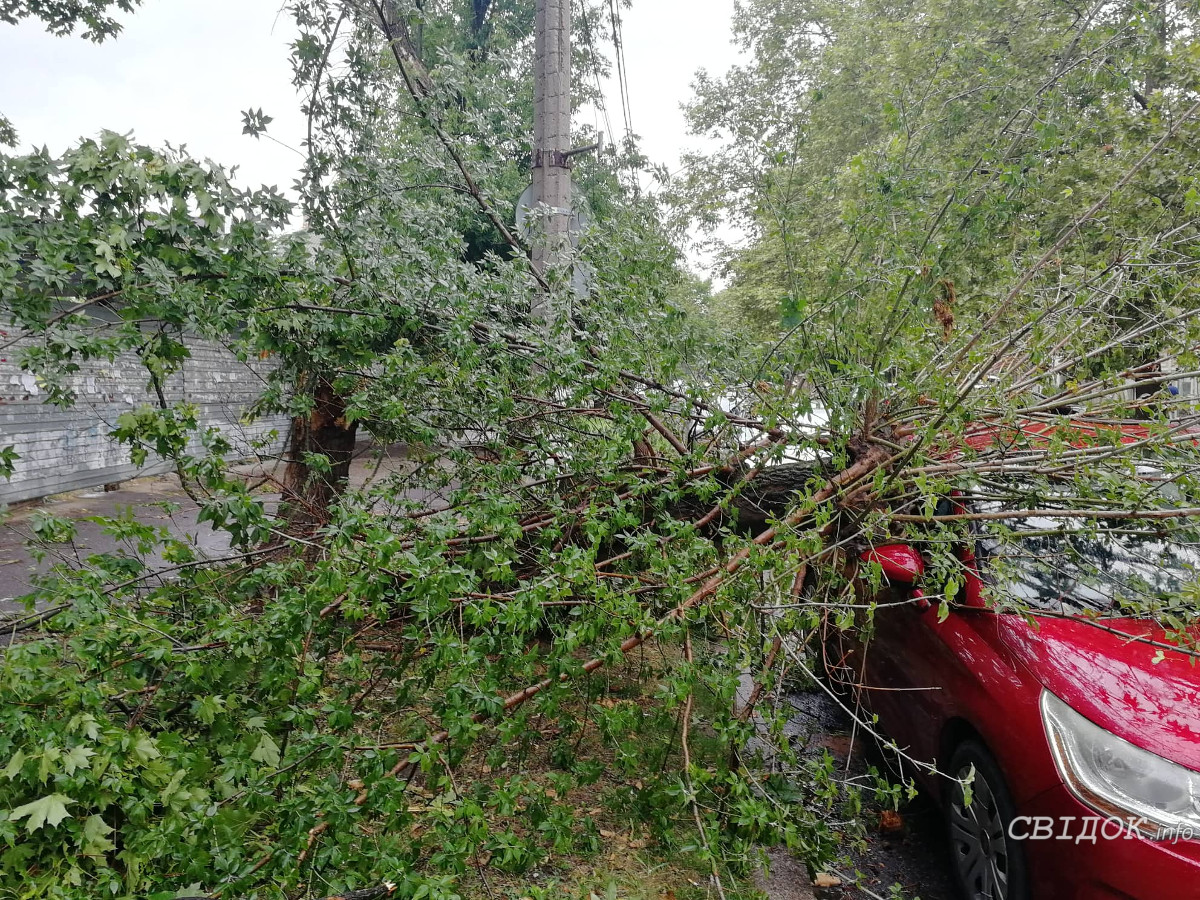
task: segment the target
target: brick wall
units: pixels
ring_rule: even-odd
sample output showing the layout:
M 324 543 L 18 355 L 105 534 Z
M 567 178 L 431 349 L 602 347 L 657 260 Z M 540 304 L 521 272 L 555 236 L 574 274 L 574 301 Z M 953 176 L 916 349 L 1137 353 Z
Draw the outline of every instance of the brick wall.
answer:
M 146 403 L 157 404 L 157 397 L 148 390 L 147 372 L 131 353 L 111 362 L 89 362 L 73 380 L 79 398 L 74 408 L 64 410 L 44 403 L 45 396 L 33 375 L 21 371 L 17 362 L 21 348 L 19 343 L 0 351 L 0 447 L 13 445 L 20 457 L 10 482 L 0 478 L 0 504 L 96 486 L 169 470 L 170 466 L 152 455 L 141 470 L 131 464 L 128 451 L 108 436 L 119 415 Z M 220 345 L 195 338 L 188 344 L 192 355 L 182 370 L 164 386 L 168 402 L 185 399 L 199 406 L 202 424 L 219 426 L 242 455 L 251 455 L 251 442 L 276 430 L 275 453 L 287 436 L 288 420 L 284 415 L 248 423 L 243 420 L 244 410 L 262 393 L 263 381 L 272 366 L 269 362 L 242 363 Z

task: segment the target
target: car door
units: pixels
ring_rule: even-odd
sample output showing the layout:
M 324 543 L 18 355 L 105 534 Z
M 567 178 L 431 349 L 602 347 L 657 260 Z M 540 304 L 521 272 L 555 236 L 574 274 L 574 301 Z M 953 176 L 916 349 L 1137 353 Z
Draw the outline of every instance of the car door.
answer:
M 935 757 L 940 733 L 948 714 L 947 690 L 963 675 L 962 666 L 943 634 L 945 630 L 938 621 L 938 609 L 906 595 L 906 591 L 890 589 L 877 596 L 873 633 L 863 642 L 861 654 L 861 694 L 867 707 L 879 717 L 881 728 L 903 753 L 927 761 Z
M 862 657 L 863 690 L 869 707 L 880 717 L 881 723 L 901 749 L 927 761 L 935 758 L 944 723 L 962 707 L 961 698 L 977 691 L 979 668 L 993 668 L 991 642 L 980 638 L 977 626 L 986 604 L 972 548 L 965 544 L 954 549 L 963 569 L 964 585 L 960 604 L 946 605 L 934 597 L 926 598 L 921 586 L 893 585 L 875 597 L 874 632 L 864 645 Z M 934 513 L 940 515 L 963 511 L 956 499 L 942 498 Z
M 967 579 L 960 603 L 945 608 L 939 603 L 928 603 L 913 589 L 891 588 L 877 596 L 874 633 L 864 644 L 861 655 L 862 691 L 869 707 L 879 715 L 881 727 L 902 751 L 922 761 L 936 760 L 946 723 L 955 718 L 966 722 L 990 744 L 1003 744 L 1011 710 L 1010 699 L 1024 693 L 1024 678 L 997 637 L 998 617 L 986 606 L 983 581 L 978 577 L 973 551 L 967 546 L 958 552 Z

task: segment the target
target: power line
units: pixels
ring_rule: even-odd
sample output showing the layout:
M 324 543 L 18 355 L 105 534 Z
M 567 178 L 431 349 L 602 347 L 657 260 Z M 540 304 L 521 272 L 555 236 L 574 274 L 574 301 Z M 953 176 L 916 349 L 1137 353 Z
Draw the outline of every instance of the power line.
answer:
M 632 141 L 633 136 L 626 62 L 621 18 L 618 6 L 618 0 L 609 0 L 609 5 L 612 24 L 612 34 L 615 50 L 618 78 L 618 84 L 626 132 L 626 141 Z
M 603 78 L 599 55 L 595 47 L 591 30 L 591 23 L 588 17 L 588 7 L 587 0 L 580 0 L 581 18 L 583 25 L 583 36 L 592 64 L 592 70 L 597 90 L 595 108 L 602 116 L 605 126 L 605 132 L 611 139 L 615 139 L 616 133 L 612 126 L 607 106 L 603 84 Z

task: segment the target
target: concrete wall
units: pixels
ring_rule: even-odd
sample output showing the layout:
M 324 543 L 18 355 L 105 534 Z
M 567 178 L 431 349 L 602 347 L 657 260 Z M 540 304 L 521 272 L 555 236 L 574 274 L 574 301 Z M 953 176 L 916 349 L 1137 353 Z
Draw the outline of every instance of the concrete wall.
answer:
M 126 354 L 114 361 L 89 363 L 73 380 L 79 399 L 74 407 L 66 410 L 44 404 L 45 395 L 31 374 L 19 370 L 21 343 L 0 350 L 0 448 L 13 445 L 20 457 L 10 482 L 0 478 L 0 503 L 10 503 L 170 470 L 170 466 L 152 455 L 140 470 L 130 462 L 128 448 L 120 446 L 108 436 L 120 414 L 147 403 L 157 405 L 157 397 L 148 391 L 148 375 L 134 355 Z M 165 387 L 168 402 L 185 399 L 200 407 L 202 424 L 219 426 L 242 455 L 251 455 L 251 441 L 277 430 L 276 453 L 287 435 L 288 419 L 284 415 L 245 424 L 243 411 L 262 393 L 263 381 L 272 366 L 269 362 L 242 363 L 220 345 L 194 338 L 189 346 L 192 356 Z

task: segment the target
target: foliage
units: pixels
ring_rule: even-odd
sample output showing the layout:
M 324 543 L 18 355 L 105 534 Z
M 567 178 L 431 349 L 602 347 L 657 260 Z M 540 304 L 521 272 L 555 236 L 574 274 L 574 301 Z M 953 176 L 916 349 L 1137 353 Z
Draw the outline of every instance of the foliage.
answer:
M 134 352 L 145 366 L 150 397 L 185 363 L 191 335 L 218 337 L 247 359 L 269 353 L 279 362 L 259 408 L 309 413 L 318 381 L 344 398 L 346 419 L 435 457 L 333 508 L 323 528 L 294 552 L 269 545 L 286 537 L 264 502 L 222 464 L 230 446 L 216 432 L 198 436 L 193 408 L 150 403 L 121 417 L 114 432 L 136 459 L 170 458 L 202 506 L 199 519 L 229 533 L 233 551 L 223 564 L 200 559 L 191 545 L 130 520 L 103 522 L 128 548 L 49 575 L 38 594 L 69 600 L 41 637 L 9 648 L 2 663 L 4 781 L 0 786 L 4 872 L 21 880 L 20 896 L 115 896 L 333 888 L 395 880 L 402 896 L 455 896 L 455 883 L 484 855 L 511 872 L 595 843 L 595 830 L 538 782 L 487 775 L 507 765 L 519 772 L 542 719 L 588 714 L 554 749 L 554 792 L 597 781 L 615 752 L 618 769 L 642 784 L 621 801 L 668 845 L 678 844 L 681 795 L 671 766 L 655 779 L 643 772 L 633 710 L 599 705 L 604 685 L 581 670 L 585 650 L 607 656 L 674 601 L 685 575 L 713 554 L 710 541 L 662 518 L 675 552 L 660 560 L 640 514 L 690 479 L 629 466 L 628 450 L 647 428 L 642 402 L 620 372 L 671 383 L 710 343 L 665 302 L 683 280 L 651 205 L 622 196 L 618 181 L 600 170 L 588 182 L 605 219 L 581 248 L 595 272 L 593 297 L 558 326 L 588 339 L 572 344 L 528 321 L 534 282 L 520 248 L 470 238 L 492 228 L 493 198 L 514 196 L 528 121 L 509 103 L 504 57 L 460 55 L 449 40 L 433 55 L 432 35 L 454 32 L 455 19 L 425 16 L 428 69 L 411 62 L 418 91 L 397 109 L 397 63 L 381 50 L 377 21 L 353 8 L 297 3 L 296 79 L 308 92 L 312 131 L 299 197 L 305 232 L 279 235 L 294 209 L 273 191 L 242 192 L 220 168 L 109 133 L 54 160 L 43 152 L 2 161 L 3 273 L 9 314 L 37 341 L 22 360 L 67 405 L 81 364 Z M 662 578 L 662 599 L 649 608 L 594 573 L 601 552 L 627 542 Z M 540 693 L 489 737 L 483 719 L 501 712 L 496 698 L 551 674 L 575 676 Z M 677 717 L 682 686 L 652 701 L 656 721 Z M 44 542 L 71 541 L 70 523 L 47 521 L 37 529 Z M 551 278 L 558 308 L 571 308 L 569 285 Z M 412 513 L 441 495 L 448 508 L 432 516 Z M 494 461 L 483 465 L 463 444 L 482 444 Z M 257 109 L 245 121 L 254 133 L 270 125 Z M 455 772 L 473 750 L 487 765 Z M 415 811 L 409 790 L 421 790 L 431 809 Z M 330 463 L 308 453 L 306 464 L 326 472 Z
M 130 14 L 142 0 L 3 0 L 0 4 L 0 21 L 12 24 L 27 18 L 39 19 L 51 33 L 58 35 L 69 35 L 82 26 L 81 37 L 99 43 L 120 33 L 121 25 L 109 12 L 113 8 Z
M 1116 259 L 1145 258 L 1154 274 L 1122 271 L 1121 294 L 1134 298 L 1178 271 L 1174 250 L 1159 246 L 1156 238 L 1190 222 L 1185 197 L 1195 176 L 1194 123 L 1178 122 L 1193 101 L 1195 8 L 1189 4 L 1094 3 L 1079 9 L 1055 3 L 791 3 L 744 3 L 736 23 L 737 35 L 751 60 L 722 79 L 702 78 L 690 119 L 697 132 L 729 136 L 721 151 L 696 163 L 679 193 L 700 218 L 729 207 L 754 238 L 747 252 L 729 256 L 732 279 L 726 300 L 762 329 L 773 319 L 790 326 L 817 312 L 824 318 L 826 305 L 854 317 L 918 316 L 932 333 L 941 281 L 952 282 L 958 312 L 985 314 L 1028 263 L 1052 245 L 1074 216 L 1100 198 L 1173 124 L 1181 125 L 1178 137 L 1137 174 L 1120 199 L 1055 258 L 1066 289 L 1077 267 L 1097 272 Z M 842 349 L 842 354 L 873 355 L 874 340 Z M 1128 322 L 1128 310 L 1114 297 L 1114 320 Z
M 607 824 L 638 831 L 663 854 L 688 854 L 720 893 L 747 871 L 756 846 L 783 842 L 819 866 L 834 859 L 872 795 L 897 803 L 906 790 L 872 778 L 862 790 L 841 783 L 828 756 L 790 743 L 782 707 L 751 709 L 738 688 L 751 671 L 769 696 L 817 673 L 822 630 L 855 621 L 855 552 L 894 535 L 930 534 L 948 548 L 971 534 L 959 517 L 933 517 L 938 497 L 1015 467 L 1027 474 L 1017 499 L 1072 510 L 1157 510 L 1167 530 L 1193 540 L 1196 459 L 1182 435 L 1192 413 L 1159 397 L 1132 402 L 1123 394 L 1128 366 L 1194 365 L 1192 103 L 1186 7 L 1173 5 L 1163 41 L 1143 6 L 1099 5 L 1079 19 L 1059 4 L 744 3 L 738 29 L 754 60 L 721 83 L 702 81 L 695 122 L 731 138 L 679 191 L 695 214 L 739 211 L 758 241 L 734 263 L 733 308 L 749 311 L 766 348 L 713 327 L 707 286 L 684 274 L 659 201 L 626 190 L 608 158 L 578 173 L 596 217 L 573 260 L 591 271 L 589 295 L 575 296 L 568 266 L 537 277 L 507 224 L 529 161 L 528 2 L 372 4 L 295 0 L 294 76 L 311 123 L 295 207 L 273 191 L 242 191 L 223 169 L 110 132 L 54 160 L 44 153 L 0 158 L 0 285 L 8 313 L 34 342 L 22 360 L 68 405 L 81 364 L 133 353 L 146 368 L 149 403 L 123 415 L 112 432 L 136 460 L 168 459 L 230 551 L 218 559 L 131 516 L 98 520 L 122 549 L 53 568 L 28 602 L 40 605 L 0 661 L 0 879 L 19 897 L 315 897 L 361 887 L 408 898 L 455 898 L 491 870 L 532 889 L 533 874 L 600 851 Z M 191 335 L 216 337 L 243 357 L 277 362 L 255 412 L 289 411 L 300 424 L 288 453 L 301 481 L 280 486 L 290 505 L 318 505 L 304 531 L 227 464 L 232 447 L 187 404 L 166 405 L 162 385 L 184 365 Z M 1084 416 L 1143 415 L 1144 440 L 1125 449 L 1105 427 L 1030 435 L 1011 427 L 998 447 L 965 441 L 977 424 L 1057 423 L 1068 405 Z M 354 488 L 345 481 L 359 426 L 380 444 L 403 443 L 404 464 Z M 1190 653 L 1194 598 L 1137 597 L 1122 612 L 1158 615 Z M 949 550 L 930 559 L 929 597 L 955 602 L 963 571 Z M 33 526 L 44 549 L 73 541 L 73 523 L 45 516 Z M 244 113 L 247 133 L 263 135 L 271 117 L 258 108 Z M 547 325 L 529 314 L 539 292 L 558 313 Z M 774 297 L 789 330 L 772 323 Z

